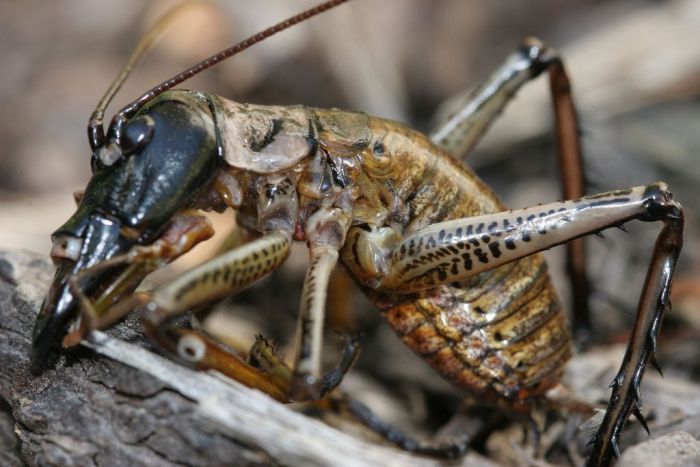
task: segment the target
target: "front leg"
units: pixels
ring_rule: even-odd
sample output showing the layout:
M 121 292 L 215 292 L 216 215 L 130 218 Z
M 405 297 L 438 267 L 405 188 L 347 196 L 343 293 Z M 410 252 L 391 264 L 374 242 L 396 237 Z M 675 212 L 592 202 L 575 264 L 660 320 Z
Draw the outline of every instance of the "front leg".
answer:
M 290 178 L 261 178 L 255 183 L 258 190 L 256 228 L 263 236 L 223 253 L 150 292 L 139 292 L 125 298 L 122 285 L 117 287 L 118 292 L 113 293 L 108 290 L 93 305 L 80 291 L 78 277 L 74 291 L 81 299 L 85 326 L 71 336 L 77 344 L 84 333 L 95 327 L 106 326 L 139 306 L 145 306 L 144 323 L 147 332 L 163 349 L 196 367 L 203 369 L 215 369 L 251 387 L 257 388 L 282 401 L 288 401 L 289 378 L 277 378 L 250 364 L 240 355 L 200 331 L 176 327 L 174 320 L 188 311 L 196 311 L 244 288 L 278 268 L 288 256 L 297 215 L 297 196 Z M 212 233 L 211 225 L 195 216 L 194 221 L 180 222 L 173 221 L 173 227 L 152 245 L 138 247 L 121 258 L 108 261 L 123 262 L 141 272 L 146 272 L 189 249 L 201 237 Z M 94 267 L 111 267 L 110 262 L 103 262 Z M 135 281 L 128 275 L 128 284 Z
M 199 243 L 211 237 L 214 231 L 208 219 L 192 210 L 186 210 L 175 215 L 163 235 L 151 245 L 137 246 L 127 253 L 96 264 L 81 271 L 70 279 L 71 290 L 78 300 L 81 311 L 80 323 L 63 339 L 63 347 L 70 347 L 78 344 L 86 333 L 94 329 L 102 329 L 117 321 L 140 304 L 138 295 L 130 296 L 146 275 L 176 259 L 189 251 Z M 125 265 L 124 270 L 116 280 L 93 301 L 88 298 L 83 291 L 81 284 L 85 278 L 104 270 Z
M 277 269 L 288 256 L 291 243 L 291 235 L 284 231 L 270 233 L 252 242 L 218 256 L 186 272 L 169 283 L 159 287 L 151 294 L 142 294 L 141 302 L 145 305 L 144 322 L 147 333 L 165 350 L 199 369 L 214 369 L 248 386 L 259 389 L 278 400 L 287 401 L 286 391 L 276 381 L 258 368 L 250 365 L 239 355 L 234 353 L 209 336 L 198 331 L 178 327 L 172 322 L 184 313 L 217 301 L 242 289 Z
M 138 292 L 132 295 L 122 296 L 129 291 L 123 283 L 117 281 L 117 286 L 109 289 L 93 303 L 80 290 L 78 277 L 72 283 L 74 293 L 79 297 L 82 311 L 81 326 L 65 338 L 64 345 L 77 345 L 90 330 L 106 327 L 140 306 L 145 307 L 143 319 L 146 332 L 164 350 L 193 366 L 202 369 L 214 369 L 250 387 L 256 388 L 281 401 L 288 401 L 289 384 L 288 379 L 276 377 L 245 361 L 244 356 L 224 346 L 204 333 L 194 330 L 177 327 L 172 321 L 188 311 L 200 309 L 244 288 L 278 268 L 288 256 L 291 243 L 291 234 L 283 231 L 269 233 L 258 239 L 220 255 L 188 271 L 151 292 Z M 164 253 L 180 252 L 188 236 L 177 238 L 165 236 L 155 244 L 135 249 L 133 254 L 128 254 L 108 262 L 98 263 L 94 268 L 111 267 L 116 263 L 127 262 L 130 266 L 125 273 L 127 284 L 132 282 L 132 270 L 142 273 L 153 269 L 151 260 L 159 264 L 171 258 Z M 208 223 L 202 223 L 203 228 L 210 227 Z

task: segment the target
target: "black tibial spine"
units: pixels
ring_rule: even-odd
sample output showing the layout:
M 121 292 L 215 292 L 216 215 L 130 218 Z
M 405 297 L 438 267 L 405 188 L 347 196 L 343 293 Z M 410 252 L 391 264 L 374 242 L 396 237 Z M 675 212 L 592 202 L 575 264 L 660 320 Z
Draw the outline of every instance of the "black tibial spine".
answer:
M 650 431 L 647 423 L 645 418 L 641 412 L 640 407 L 639 405 L 635 404 L 632 407 L 632 412 L 635 417 L 640 423 L 645 430 L 648 436 L 649 435 L 650 437 Z
M 649 362 L 657 371 L 661 376 L 663 376 L 663 372 L 659 362 L 658 361 L 655 355 L 652 355 L 649 360 Z
M 332 399 L 332 408 L 338 412 L 346 411 L 359 422 L 385 439 L 404 450 L 415 454 L 444 459 L 455 459 L 463 456 L 469 448 L 469 441 L 468 437 L 448 443 L 433 444 L 429 442 L 414 439 L 396 427 L 380 419 L 363 403 L 344 395 Z
M 587 466 L 608 466 L 613 456 L 619 457 L 620 453 L 618 444 L 619 436 L 630 414 L 634 415 L 648 433 L 648 426 L 640 410 L 642 404 L 640 392 L 640 383 L 646 366 L 649 362 L 659 370 L 655 356 L 657 336 L 663 316 L 669 303 L 668 298 L 673 271 L 682 245 L 683 213 L 681 206 L 673 200 L 671 195 L 662 184 L 649 185 L 644 195 L 644 210 L 637 218 L 644 221 L 663 221 L 663 227 L 658 236 L 642 292 L 633 331 L 619 372 L 611 384 L 612 394 L 603 420 L 596 434 L 589 443 L 594 445 Z

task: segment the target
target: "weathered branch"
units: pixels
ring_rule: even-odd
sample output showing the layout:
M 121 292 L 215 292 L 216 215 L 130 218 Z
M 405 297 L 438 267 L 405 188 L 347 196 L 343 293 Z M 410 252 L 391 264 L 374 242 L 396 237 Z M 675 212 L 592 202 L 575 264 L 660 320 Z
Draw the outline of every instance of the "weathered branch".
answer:
M 436 460 L 416 456 L 352 436 L 300 414 L 258 392 L 213 373 L 196 372 L 149 351 L 150 343 L 143 337 L 138 319 L 134 316 L 105 333 L 95 333 L 91 341 L 62 357 L 57 366 L 38 376 L 29 373 L 30 337 L 34 320 L 53 270 L 45 258 L 28 253 L 0 252 L 0 466 L 39 465 L 164 465 L 405 465 L 409 466 L 440 465 Z M 652 435 L 659 436 L 682 428 L 696 436 L 700 410 L 700 386 L 671 376 L 663 379 L 647 373 L 643 389 L 645 408 L 654 414 L 650 421 Z M 565 383 L 575 395 L 591 401 L 604 401 L 608 394 L 605 383 L 615 373 L 623 348 L 619 346 L 581 354 L 568 366 Z M 525 462 L 522 448 L 513 448 L 513 441 L 496 432 L 487 449 L 499 460 L 515 457 Z M 495 465 L 476 453 L 448 465 Z M 647 440 L 640 427 L 628 424 L 623 441 Z M 686 444 L 697 453 L 697 442 Z M 676 458 L 667 453 L 668 465 Z
M 30 464 L 95 465 L 249 465 L 258 464 L 315 465 L 396 465 L 417 466 L 438 465 L 438 461 L 409 455 L 391 447 L 380 446 L 346 434 L 294 411 L 262 394 L 217 375 L 193 371 L 145 349 L 136 319 L 127 320 L 110 332 L 119 338 L 96 332 L 88 346 L 103 357 L 82 349 L 63 358 L 56 368 L 36 377 L 28 372 L 31 328 L 52 270 L 46 259 L 26 253 L 0 253 L 0 359 L 3 363 L 0 373 L 0 396 L 11 410 L 17 439 L 6 428 L 12 424 L 0 420 L 0 440 L 8 439 L 18 447 L 3 456 L 18 465 L 20 457 Z M 470 465 L 492 465 L 475 454 L 459 461 Z

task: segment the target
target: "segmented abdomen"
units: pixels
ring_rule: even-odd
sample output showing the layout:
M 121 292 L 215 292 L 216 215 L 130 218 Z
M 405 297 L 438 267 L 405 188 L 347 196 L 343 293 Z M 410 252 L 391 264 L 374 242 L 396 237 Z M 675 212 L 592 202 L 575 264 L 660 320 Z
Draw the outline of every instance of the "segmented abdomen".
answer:
M 400 293 L 387 286 L 382 290 L 367 290 L 368 294 L 403 341 L 446 378 L 481 400 L 504 399 L 515 405 L 542 394 L 559 382 L 565 362 L 572 356 L 568 326 L 558 298 L 554 290 L 542 255 L 535 254 L 481 273 L 461 283 L 410 293 Z M 403 237 L 440 222 L 500 212 L 507 209 L 494 193 L 467 167 L 430 143 L 425 137 L 394 123 L 371 118 L 374 158 L 365 156 L 365 166 L 370 179 L 375 180 L 377 192 L 392 192 L 394 212 L 390 218 L 401 224 Z
M 447 379 L 459 387 L 484 399 L 502 398 L 521 400 L 540 395 L 558 383 L 565 363 L 571 357 L 571 350 L 568 326 L 541 255 L 533 255 L 482 274 L 458 286 L 444 286 L 415 294 L 374 297 L 388 321 L 405 343 Z

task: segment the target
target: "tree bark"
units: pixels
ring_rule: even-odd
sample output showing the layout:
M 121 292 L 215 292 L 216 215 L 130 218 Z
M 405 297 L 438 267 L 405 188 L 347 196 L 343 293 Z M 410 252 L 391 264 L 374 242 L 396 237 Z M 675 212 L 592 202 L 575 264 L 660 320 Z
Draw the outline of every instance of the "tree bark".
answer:
M 213 372 L 196 372 L 157 354 L 144 336 L 136 313 L 106 332 L 95 332 L 90 341 L 62 356 L 55 367 L 35 376 L 29 372 L 32 326 L 54 270 L 47 259 L 34 253 L 0 251 L 0 465 L 120 466 L 321 465 L 345 466 L 376 465 L 426 466 L 442 464 L 437 460 L 416 456 L 348 434 L 299 413 L 257 391 L 252 390 Z M 644 411 L 651 411 L 650 427 L 654 437 L 682 430 L 700 438 L 700 385 L 671 375 L 663 379 L 648 371 L 643 383 Z M 606 401 L 608 394 L 607 384 L 617 371 L 624 345 L 597 348 L 576 356 L 568 366 L 563 383 L 574 395 L 591 403 Z M 505 463 L 525 463 L 528 458 L 506 430 L 493 433 L 486 445 L 490 458 Z M 629 445 L 649 439 L 640 425 L 628 422 L 622 440 Z M 688 352 L 694 353 L 694 345 L 690 350 L 665 352 L 661 360 L 673 367 L 681 368 L 678 359 L 689 363 Z M 491 466 L 497 465 L 478 454 L 472 453 L 448 465 Z M 585 445 L 586 431 L 579 431 L 576 439 Z
M 108 335 L 97 331 L 86 346 L 62 356 L 56 367 L 37 376 L 29 373 L 30 339 L 33 323 L 53 270 L 45 258 L 30 253 L 0 252 L 0 431 L 0 464 L 14 466 L 25 462 L 31 465 L 94 466 L 146 465 L 153 466 L 193 465 L 198 466 L 231 465 L 439 465 L 435 460 L 414 456 L 390 447 L 381 446 L 348 435 L 318 421 L 302 415 L 258 392 L 216 374 L 193 371 L 148 350 L 137 319 L 132 317 L 110 330 Z M 474 453 L 457 462 L 471 465 L 494 465 Z

